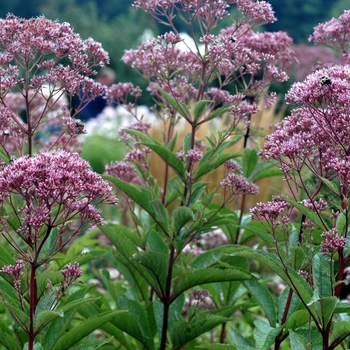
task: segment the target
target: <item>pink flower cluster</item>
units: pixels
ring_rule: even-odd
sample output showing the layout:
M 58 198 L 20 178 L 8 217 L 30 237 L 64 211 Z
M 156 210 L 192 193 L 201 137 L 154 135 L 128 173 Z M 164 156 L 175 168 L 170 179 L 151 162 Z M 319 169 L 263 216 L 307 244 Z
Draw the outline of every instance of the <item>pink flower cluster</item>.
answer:
M 314 29 L 314 33 L 310 36 L 309 41 L 313 41 L 313 42 L 331 47 L 342 53 L 344 58 L 349 65 L 350 63 L 350 10 L 345 10 L 343 14 L 337 19 L 333 18 L 327 22 L 317 25 Z
M 71 285 L 72 285 L 75 280 L 79 278 L 82 274 L 82 270 L 79 266 L 79 263 L 75 262 L 74 264 L 67 264 L 64 269 L 60 271 L 64 278 L 63 283 L 62 281 L 61 285 L 60 294 L 65 295 L 67 288 Z
M 288 214 L 288 209 L 290 209 L 290 205 L 279 197 L 274 197 L 272 201 L 265 203 L 259 202 L 255 207 L 250 209 L 250 213 L 255 217 L 261 222 L 270 223 L 271 227 L 275 227 L 281 224 L 285 224 L 289 222 L 290 218 Z
M 258 191 L 258 186 L 248 181 L 245 177 L 230 173 L 220 182 L 220 186 L 226 191 L 230 189 L 231 195 L 253 194 L 254 195 L 258 194 L 259 190 Z
M 349 97 L 350 85 L 350 66 L 336 66 L 326 69 L 321 69 L 308 76 L 304 82 L 293 84 L 286 97 L 288 103 L 301 106 L 293 111 L 291 115 L 280 123 L 272 134 L 266 137 L 264 148 L 260 153 L 265 159 L 274 159 L 279 161 L 282 170 L 291 177 L 291 170 L 301 171 L 304 166 L 319 177 L 332 179 L 336 176 L 340 181 L 340 186 L 347 193 L 350 188 L 350 160 L 348 154 L 348 146 L 350 142 L 350 101 Z
M 345 247 L 346 242 L 346 238 L 337 235 L 337 231 L 335 227 L 329 231 L 322 233 L 321 235 L 324 239 L 324 240 L 321 244 L 321 252 L 325 254 L 330 254 L 332 255 L 341 250 Z
M 18 196 L 19 208 L 14 207 L 20 227 L 17 231 L 26 242 L 34 244 L 39 239 L 42 227 L 50 228 L 58 227 L 60 233 L 64 231 L 72 220 L 79 217 L 81 227 L 86 224 L 90 225 L 102 223 L 102 219 L 99 212 L 94 205 L 98 203 L 107 203 L 116 204 L 117 200 L 110 185 L 97 174 L 90 170 L 89 164 L 76 153 L 71 154 L 65 151 L 42 152 L 33 157 L 23 157 L 13 161 L 0 173 L 0 205 L 5 203 L 14 206 L 12 194 Z M 5 217 L 1 221 L 5 226 Z

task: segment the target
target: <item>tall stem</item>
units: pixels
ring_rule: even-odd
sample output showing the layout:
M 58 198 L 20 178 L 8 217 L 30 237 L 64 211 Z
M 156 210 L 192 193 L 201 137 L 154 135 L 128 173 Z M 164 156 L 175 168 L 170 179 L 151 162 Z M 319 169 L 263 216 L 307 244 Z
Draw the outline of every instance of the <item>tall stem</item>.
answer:
M 169 312 L 171 301 L 171 289 L 172 275 L 175 253 L 175 249 L 173 245 L 171 245 L 170 249 L 170 253 L 168 271 L 167 279 L 166 284 L 165 295 L 163 301 L 163 315 L 162 334 L 161 339 L 160 350 L 166 350 L 167 336 L 169 317 Z
M 28 350 L 33 350 L 34 344 L 35 335 L 34 331 L 34 320 L 35 312 L 37 305 L 37 289 L 36 272 L 37 266 L 36 259 L 33 260 L 35 261 L 31 263 L 30 279 L 29 292 L 29 310 L 30 326 L 28 336 Z

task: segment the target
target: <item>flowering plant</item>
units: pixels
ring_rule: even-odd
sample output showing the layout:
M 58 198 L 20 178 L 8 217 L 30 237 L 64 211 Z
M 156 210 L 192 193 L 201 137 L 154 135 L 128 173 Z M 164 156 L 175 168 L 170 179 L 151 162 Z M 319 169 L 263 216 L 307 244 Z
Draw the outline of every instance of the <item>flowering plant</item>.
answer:
M 83 288 L 66 299 L 67 289 L 83 274 L 80 266 L 98 255 L 92 252 L 78 258 L 67 255 L 59 260 L 58 256 L 73 239 L 87 228 L 102 222 L 101 216 L 95 205 L 99 203 L 118 203 L 110 185 L 97 174 L 91 171 L 88 163 L 79 157 L 77 152 L 70 152 L 77 145 L 76 137 L 83 132 L 84 125 L 72 117 L 92 99 L 105 91 L 105 87 L 88 78 L 96 73 L 95 68 L 108 63 L 108 55 L 99 44 L 90 39 L 83 41 L 67 23 L 61 24 L 48 20 L 44 16 L 27 20 L 10 15 L 0 21 L 0 119 L 1 123 L 0 140 L 0 203 L 1 213 L 0 224 L 2 243 L 1 247 L 0 292 L 1 303 L 14 319 L 14 325 L 6 318 L 0 321 L 0 343 L 8 349 L 65 349 L 84 337 L 92 330 L 115 316 L 118 312 L 111 310 L 87 320 L 75 330 L 74 336 L 69 332 L 63 337 L 54 330 L 58 324 L 69 326 L 72 316 L 79 305 L 96 299 L 84 297 L 88 289 Z M 72 98 L 81 89 L 84 93 L 82 102 L 76 111 L 70 111 L 63 97 Z M 45 145 L 40 142 L 46 131 L 57 131 L 53 139 L 45 139 Z

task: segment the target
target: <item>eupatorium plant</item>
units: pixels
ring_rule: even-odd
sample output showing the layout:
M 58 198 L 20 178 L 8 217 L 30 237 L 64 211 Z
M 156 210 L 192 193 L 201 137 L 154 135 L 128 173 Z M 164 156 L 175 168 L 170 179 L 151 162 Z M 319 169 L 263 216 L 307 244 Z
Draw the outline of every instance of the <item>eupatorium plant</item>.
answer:
M 149 124 L 145 122 L 134 107 L 141 91 L 131 84 L 120 83 L 111 87 L 107 93 L 108 99 L 122 105 L 135 115 L 136 122 L 121 131 L 120 136 L 129 149 L 123 161 L 109 166 L 105 178 L 111 181 L 123 195 L 124 202 L 123 225 L 109 223 L 101 228 L 114 245 L 110 258 L 132 286 L 132 296 L 126 293 L 113 297 L 116 303 L 131 311 L 119 327 L 150 349 L 172 347 L 176 349 L 197 344 L 195 339 L 221 324 L 216 341 L 224 344 L 227 334 L 226 324 L 235 311 L 245 312 L 245 307 L 240 304 L 250 291 L 264 287 L 248 273 L 248 260 L 229 257 L 229 253 L 238 249 L 232 244 L 241 242 L 242 233 L 240 227 L 244 218 L 247 196 L 257 194 L 259 188 L 253 183 L 261 169 L 261 178 L 271 175 L 271 165 L 258 164 L 257 152 L 248 148 L 248 143 L 255 131 L 250 125 L 251 115 L 258 110 L 258 103 L 264 98 L 267 105 L 274 102 L 276 95 L 267 90 L 273 82 L 282 82 L 288 79 L 285 69 L 295 58 L 290 46 L 293 41 L 284 33 L 258 33 L 254 30 L 257 26 L 273 22 L 275 18 L 271 6 L 265 1 L 242 0 L 216 1 L 192 1 L 176 0 L 168 1 L 136 0 L 133 6 L 143 9 L 159 22 L 168 26 L 170 31 L 143 43 L 138 49 L 126 51 L 123 60 L 141 74 L 149 83 L 148 89 L 156 101 L 155 111 L 163 128 L 161 141 L 151 136 Z M 213 300 L 214 309 L 203 311 L 199 304 L 182 318 L 185 296 L 194 294 L 189 290 L 204 284 L 211 292 L 202 291 Z M 188 247 L 200 240 L 207 232 L 221 231 L 229 244 L 204 251 L 188 252 Z M 185 23 L 195 45 L 184 51 L 178 49 L 183 40 L 174 19 L 175 15 Z M 222 166 L 226 174 L 211 185 L 203 178 Z M 214 31 L 222 19 L 230 14 L 233 18 L 231 27 Z M 156 180 L 150 170 L 155 161 L 157 170 L 164 169 L 162 181 Z M 244 139 L 244 152 L 227 151 L 242 138 Z M 203 141 L 198 130 L 213 129 L 213 133 Z M 184 139 L 178 140 L 181 127 L 189 131 Z M 240 280 L 245 280 L 246 292 L 239 291 Z M 156 322 L 156 332 L 147 326 Z M 240 166 L 232 160 L 241 157 Z M 140 313 L 143 321 L 134 322 Z M 222 120 L 224 129 L 217 130 Z
M 349 242 L 349 196 L 350 184 L 349 159 L 350 65 L 336 66 L 316 70 L 302 82 L 293 84 L 286 96 L 287 103 L 297 106 L 288 117 L 275 127 L 274 132 L 268 136 L 260 154 L 264 159 L 276 161 L 283 173 L 290 190 L 289 196 L 277 197 L 271 202 L 258 204 L 255 208 L 251 209 L 252 217 L 259 221 L 261 225 L 251 224 L 246 227 L 259 235 L 271 251 L 255 250 L 247 250 L 237 254 L 246 257 L 252 257 L 266 264 L 281 277 L 288 287 L 280 299 L 279 324 L 269 324 L 274 335 L 275 349 L 289 336 L 292 348 L 335 349 L 341 344 L 347 345 L 344 341 L 350 334 L 347 314 L 349 310 L 348 305 L 338 300 L 341 294 L 345 268 L 350 261 Z M 312 40 L 318 43 L 326 44 L 342 51 L 344 57 L 348 59 L 349 41 L 348 30 L 350 21 L 349 10 L 338 18 L 316 26 Z
M 96 205 L 100 203 L 116 204 L 117 200 L 110 185 L 97 174 L 91 171 L 89 164 L 80 158 L 78 153 L 69 153 L 70 148 L 76 145 L 76 136 L 84 132 L 84 124 L 73 117 L 90 101 L 104 92 L 106 88 L 89 77 L 96 74 L 95 68 L 108 64 L 108 56 L 99 43 L 91 39 L 83 40 L 73 30 L 69 24 L 49 20 L 42 16 L 26 20 L 9 14 L 5 19 L 0 20 L 0 193 L 1 266 L 0 295 L 1 303 L 8 311 L 15 323 L 6 317 L 0 321 L 0 343 L 8 349 L 66 349 L 118 313 L 110 310 L 98 315 L 91 320 L 87 317 L 86 323 L 71 336 L 62 325 L 68 326 L 77 306 L 93 300 L 84 298 L 87 288 L 68 298 L 64 298 L 70 285 L 83 274 L 79 262 L 84 263 L 92 259 L 94 254 L 63 258 L 59 264 L 56 258 L 74 238 L 88 228 L 103 221 Z M 81 90 L 83 94 L 81 105 L 74 111 L 69 110 L 66 98 L 70 99 Z M 37 136 L 47 144 L 48 151 L 40 151 L 41 144 Z M 63 327 L 62 335 L 53 330 L 57 327 Z M 56 130 L 58 135 L 49 135 Z

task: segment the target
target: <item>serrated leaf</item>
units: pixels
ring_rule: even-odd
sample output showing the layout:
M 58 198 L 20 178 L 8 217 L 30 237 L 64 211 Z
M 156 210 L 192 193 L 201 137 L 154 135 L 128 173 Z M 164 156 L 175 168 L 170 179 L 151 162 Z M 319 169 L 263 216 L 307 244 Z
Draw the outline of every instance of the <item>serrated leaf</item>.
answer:
M 282 176 L 284 175 L 283 171 L 277 168 L 267 168 L 269 169 L 265 169 L 261 170 L 254 176 L 253 181 L 256 182 L 262 179 L 270 177 L 278 176 Z
M 59 310 L 55 311 L 49 310 L 43 310 L 45 311 L 41 311 L 35 318 L 35 331 L 39 331 L 48 324 L 53 321 L 57 318 L 59 317 L 63 317 L 64 315 L 63 311 Z
M 256 150 L 248 148 L 245 148 L 243 153 L 242 162 L 242 166 L 243 174 L 246 178 L 250 179 L 251 174 L 253 173 L 256 166 L 258 162 L 258 156 Z
M 146 211 L 163 230 L 165 233 L 169 233 L 169 228 L 168 226 L 169 222 L 168 215 L 164 206 L 159 199 L 154 197 L 151 192 L 144 188 L 135 184 L 129 184 L 121 180 L 114 177 L 108 175 L 104 175 L 103 178 L 108 180 L 118 187 L 122 191 L 143 209 Z
M 41 344 L 36 342 L 34 342 L 33 350 L 44 350 Z M 26 343 L 23 348 L 23 350 L 28 350 L 29 348 L 29 347 L 28 343 Z
M 299 307 L 301 302 L 297 295 L 288 287 L 286 287 L 282 292 L 279 297 L 278 300 L 278 321 L 280 324 L 284 324 Z M 286 317 L 285 314 L 284 316 L 287 305 L 288 302 L 288 311 Z M 290 296 L 290 291 L 292 294 L 291 300 L 289 300 Z M 283 320 L 284 317 L 284 322 Z
M 194 219 L 193 218 L 193 214 L 192 210 L 184 206 L 180 206 L 173 212 L 172 217 L 173 215 L 174 235 L 176 236 L 178 235 L 181 229 L 182 228 L 189 222 Z
M 71 329 L 57 341 L 52 350 L 64 350 L 70 347 L 75 344 L 89 334 L 100 327 L 107 322 L 111 321 L 116 317 L 123 317 L 123 313 L 126 311 L 114 310 L 115 311 L 110 310 L 102 313 L 97 316 L 91 317 L 83 321 L 73 328 Z
M 174 298 L 175 298 L 185 291 L 193 287 L 204 284 L 210 283 L 235 281 L 248 280 L 253 277 L 247 272 L 239 269 L 234 268 L 218 269 L 220 268 L 207 267 L 209 268 L 202 269 L 192 270 L 184 272 L 181 277 L 181 282 L 176 287 L 174 291 Z
M 206 122 L 224 114 L 231 108 L 231 105 L 229 105 L 227 106 L 218 108 L 211 112 L 207 118 L 199 123 L 200 124 Z
M 146 240 L 148 247 L 149 245 L 150 250 L 155 252 L 164 254 L 166 256 L 170 255 L 169 254 L 169 249 L 163 238 L 159 233 L 152 229 L 151 229 L 147 232 L 146 236 Z
M 275 245 L 274 239 L 273 236 L 264 229 L 264 226 L 259 222 L 252 221 L 247 224 L 248 225 L 236 226 L 253 233 L 253 235 L 258 237 L 269 247 L 274 247 Z
M 328 179 L 324 177 L 320 176 L 318 176 L 322 181 L 328 188 L 330 190 L 335 194 L 338 195 L 340 195 L 340 191 L 335 183 Z
M 176 101 L 174 97 L 173 97 L 168 93 L 159 87 L 158 88 L 158 89 L 166 101 L 181 115 L 187 120 L 189 120 L 190 113 L 188 109 L 184 103 L 180 101 Z
M 195 258 L 190 265 L 192 270 L 201 269 L 207 268 L 215 263 L 219 260 L 220 260 L 223 254 L 223 250 L 228 247 L 226 247 L 220 246 L 222 247 L 215 248 L 204 252 L 200 254 L 196 257 Z
M 177 159 L 176 155 L 170 151 L 167 147 L 156 140 L 143 133 L 139 131 L 130 129 L 125 129 L 130 133 L 138 137 L 142 140 L 142 144 L 150 148 L 162 158 L 183 180 L 185 176 L 185 169 L 186 167 L 184 163 Z
M 292 331 L 291 330 L 289 335 L 290 337 L 291 350 L 307 350 L 309 349 L 307 339 L 306 339 L 300 335 Z
M 343 235 L 347 232 L 343 232 L 344 229 L 346 225 L 346 221 L 347 222 L 345 214 L 342 211 L 338 217 L 336 221 L 336 229 L 339 235 Z
M 298 310 L 289 315 L 286 322 L 285 327 L 288 330 L 292 329 L 296 329 L 303 325 L 308 323 L 310 320 L 310 315 L 308 311 L 304 309 L 305 310 Z
M 254 332 L 255 345 L 257 350 L 269 350 L 271 345 L 274 343 L 276 337 L 280 332 L 282 328 L 281 326 L 279 327 L 273 328 L 275 327 L 270 327 L 268 324 L 261 320 L 256 320 L 254 323 L 255 327 Z
M 21 327 L 26 328 L 24 329 L 29 330 L 30 322 L 29 316 L 25 313 L 19 308 L 12 304 L 8 302 L 3 300 L 2 303 L 10 312 L 21 325 Z M 4 297 L 4 294 L 1 296 Z
M 190 208 L 198 202 L 198 199 L 203 193 L 209 184 L 208 182 L 198 182 L 193 185 L 191 189 L 190 198 L 187 205 Z
M 237 347 L 233 345 L 225 344 L 211 343 L 213 344 L 201 345 L 193 347 L 196 349 L 209 350 L 237 350 Z
M 230 321 L 230 318 L 214 315 L 206 314 L 202 315 L 198 312 L 191 321 L 190 323 L 180 320 L 174 323 L 173 327 L 170 333 L 173 346 L 174 350 L 179 348 L 200 335 L 209 331 L 219 325 L 226 322 Z
M 312 263 L 312 272 L 314 288 L 319 298 L 324 298 L 333 296 L 332 289 L 330 277 L 331 272 L 330 271 L 329 256 L 326 255 L 319 252 L 313 256 Z
M 295 201 L 294 199 L 290 198 L 284 198 L 284 200 L 292 205 L 308 218 L 320 228 L 323 230 L 324 230 L 328 231 L 329 229 L 325 222 L 320 220 L 319 216 L 314 212 L 302 204 Z
M 7 153 L 3 147 L 4 146 L 0 145 L 0 158 L 7 164 L 9 164 L 10 160 L 10 159 Z
M 334 322 L 333 324 L 333 328 L 331 334 L 330 339 L 332 343 L 336 340 L 341 341 L 348 337 L 350 334 L 350 323 L 349 321 L 345 321 L 341 320 L 343 321 Z
M 112 337 L 104 340 L 100 340 L 92 342 L 85 344 L 78 345 L 71 348 L 69 349 L 72 350 L 94 350 L 99 348 L 106 344 L 107 344 L 114 338 Z
M 260 305 L 264 311 L 269 321 L 270 326 L 275 327 L 277 319 L 275 303 L 273 298 L 270 292 L 265 285 L 264 285 L 257 280 L 250 280 L 244 282 L 244 284 L 252 295 L 254 295 L 257 301 Z
M 201 100 L 197 102 L 196 103 L 194 107 L 194 121 L 197 122 L 203 114 L 207 107 L 207 105 L 211 103 L 213 101 L 209 100 Z
M 199 165 L 194 177 L 194 181 L 196 181 L 201 177 L 210 172 L 214 170 L 223 164 L 227 161 L 237 157 L 241 155 L 241 152 L 233 152 L 229 153 L 226 153 L 220 154 L 211 161 L 207 161 L 202 159 Z
M 284 268 L 279 259 L 274 255 L 270 253 L 257 249 L 253 249 L 245 248 L 247 249 L 238 250 L 230 255 L 237 256 L 243 256 L 247 258 L 255 259 L 259 261 L 269 267 L 279 276 L 294 290 L 296 289 L 297 292 L 304 301 L 306 303 L 310 302 L 313 295 L 313 292 L 309 284 L 296 271 L 291 268 L 288 269 L 288 274 L 286 273 Z
M 165 287 L 167 278 L 168 270 L 168 261 L 167 257 L 163 254 L 155 252 L 148 251 L 144 251 L 133 254 L 132 258 L 138 265 L 138 269 L 143 275 L 151 277 L 151 279 L 147 279 L 148 283 L 150 283 L 157 293 L 160 298 L 165 295 Z
M 13 350 L 22 350 L 22 347 L 18 339 L 14 335 L 14 334 L 13 330 L 8 327 L 4 322 L 0 321 L 0 344 L 2 344 L 6 349 Z
M 97 249 L 92 249 L 87 252 L 79 254 L 79 255 L 66 260 L 60 265 L 60 269 L 64 267 L 64 266 L 68 264 L 72 264 L 76 262 L 81 266 L 91 261 L 92 260 L 105 255 L 105 251 L 104 249 L 96 248 Z

